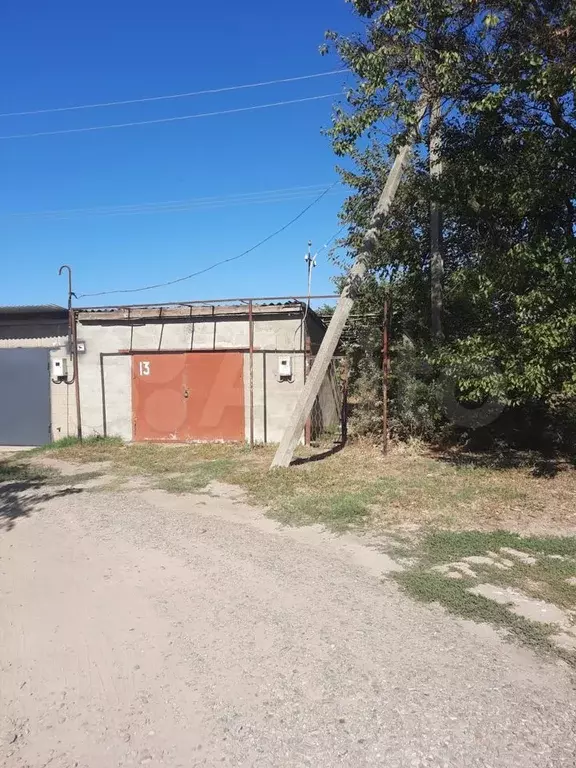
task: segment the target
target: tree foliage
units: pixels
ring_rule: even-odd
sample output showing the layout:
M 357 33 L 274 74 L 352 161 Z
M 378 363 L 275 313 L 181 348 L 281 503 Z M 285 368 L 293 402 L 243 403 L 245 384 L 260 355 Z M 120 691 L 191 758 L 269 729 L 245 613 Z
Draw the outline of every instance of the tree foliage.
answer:
M 457 382 L 462 397 L 476 401 L 491 395 L 510 405 L 565 400 L 576 396 L 576 7 L 571 0 L 484 2 L 472 0 L 351 0 L 355 12 L 364 22 L 364 33 L 350 38 L 328 31 L 325 52 L 336 52 L 355 80 L 347 95 L 347 106 L 336 109 L 329 133 L 336 153 L 342 158 L 341 177 L 352 189 L 340 215 L 349 228 L 340 262 L 344 272 L 356 253 L 395 150 L 415 121 L 415 103 L 422 94 L 442 101 L 442 176 L 432 184 L 428 168 L 428 124 L 419 133 L 411 162 L 369 266 L 373 280 L 366 282 L 364 300 L 374 309 L 383 295 L 383 286 L 391 292 L 394 304 L 393 336 L 397 342 L 406 334 L 423 356 Z M 441 201 L 444 217 L 444 343 L 436 350 L 430 344 L 430 299 L 429 204 L 432 197 Z

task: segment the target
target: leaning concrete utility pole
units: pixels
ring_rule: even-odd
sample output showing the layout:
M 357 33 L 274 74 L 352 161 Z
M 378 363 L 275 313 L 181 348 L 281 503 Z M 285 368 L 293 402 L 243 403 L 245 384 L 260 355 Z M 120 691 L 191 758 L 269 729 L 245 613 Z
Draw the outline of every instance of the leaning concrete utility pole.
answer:
M 353 305 L 355 288 L 361 283 L 367 270 L 366 259 L 374 249 L 377 242 L 378 233 L 387 215 L 396 193 L 412 147 L 412 138 L 397 154 L 376 207 L 372 215 L 369 228 L 364 237 L 361 250 L 353 265 L 330 322 L 303 389 L 300 394 L 270 468 L 289 467 L 295 449 L 300 439 L 307 419 L 311 411 L 337 346 Z M 420 125 L 426 111 L 426 103 L 423 99 L 417 106 L 417 125 Z

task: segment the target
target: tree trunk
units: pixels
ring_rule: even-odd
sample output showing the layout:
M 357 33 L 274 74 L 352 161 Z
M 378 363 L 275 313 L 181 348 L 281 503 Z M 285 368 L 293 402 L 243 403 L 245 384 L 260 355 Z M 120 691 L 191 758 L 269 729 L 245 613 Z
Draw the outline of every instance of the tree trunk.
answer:
M 431 287 L 431 318 L 432 338 L 435 343 L 441 342 L 443 338 L 442 320 L 443 312 L 443 292 L 444 270 L 442 239 L 442 212 L 439 202 L 434 198 L 435 190 L 433 190 L 433 196 L 430 203 L 430 265 Z M 441 152 L 441 138 L 440 131 L 442 119 L 440 101 L 435 99 L 431 105 L 429 149 L 429 162 L 430 176 L 433 186 L 439 179 L 442 171 Z

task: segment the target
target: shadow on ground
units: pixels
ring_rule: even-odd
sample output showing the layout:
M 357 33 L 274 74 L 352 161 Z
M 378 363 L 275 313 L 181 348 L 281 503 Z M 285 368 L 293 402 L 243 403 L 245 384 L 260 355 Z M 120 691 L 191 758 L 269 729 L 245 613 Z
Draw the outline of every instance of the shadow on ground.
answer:
M 323 451 L 322 452 L 305 457 L 299 457 L 292 460 L 291 465 L 294 466 L 321 461 L 343 450 L 346 444 L 345 442 L 341 441 L 336 443 L 330 448 Z
M 29 517 L 38 506 L 52 499 L 82 492 L 82 488 L 70 487 L 61 487 L 66 481 L 57 477 L 53 472 L 10 461 L 0 461 L 0 533 L 12 530 L 17 520 L 24 517 Z M 58 487 L 51 487 L 58 483 Z
M 474 467 L 499 470 L 516 469 L 528 469 L 533 477 L 544 478 L 552 478 L 563 472 L 576 468 L 576 458 L 551 454 L 547 455 L 533 451 L 527 451 L 511 449 L 493 451 L 469 451 L 463 450 L 451 452 L 438 452 L 435 457 L 439 460 L 458 467 Z

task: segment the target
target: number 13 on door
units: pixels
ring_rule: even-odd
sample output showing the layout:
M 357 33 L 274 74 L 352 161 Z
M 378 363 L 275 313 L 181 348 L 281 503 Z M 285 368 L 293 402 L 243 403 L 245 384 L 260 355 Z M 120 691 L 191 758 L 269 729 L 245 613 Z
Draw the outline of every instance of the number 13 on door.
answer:
M 149 376 L 150 374 L 150 362 L 148 361 L 143 361 L 139 362 L 139 372 L 140 376 Z

